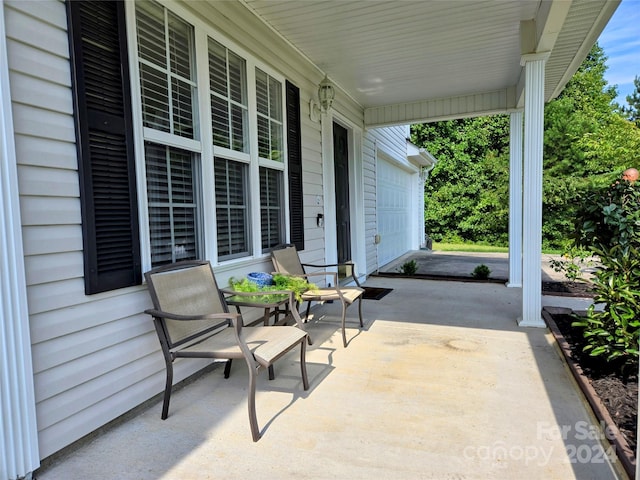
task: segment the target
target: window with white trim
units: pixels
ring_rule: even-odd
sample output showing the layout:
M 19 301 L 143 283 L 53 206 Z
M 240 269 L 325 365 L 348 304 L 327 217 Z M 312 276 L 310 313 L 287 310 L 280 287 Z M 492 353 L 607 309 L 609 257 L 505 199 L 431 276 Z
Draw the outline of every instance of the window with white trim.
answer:
M 261 231 L 262 247 L 263 251 L 268 251 L 272 248 L 284 242 L 283 198 L 283 172 L 271 168 L 260 167 L 260 191 L 261 213 Z
M 224 260 L 251 255 L 249 220 L 248 175 L 249 167 L 247 163 L 217 157 L 214 162 L 217 236 L 218 258 Z
M 282 100 L 282 84 L 260 69 L 256 68 L 256 92 L 257 108 L 258 148 L 260 158 L 268 159 L 283 162 L 283 123 Z
M 81 1 L 66 2 L 72 68 L 72 82 L 81 192 L 85 290 L 87 295 L 141 284 L 141 268 L 187 259 L 203 258 L 205 247 L 218 261 L 266 253 L 273 245 L 285 241 L 287 229 L 299 249 L 304 250 L 304 228 L 299 88 L 286 81 L 286 110 L 283 103 L 283 79 L 234 46 L 231 50 L 215 32 L 174 3 L 158 4 L 152 0 L 91 2 Z M 212 231 L 203 231 L 204 220 L 211 219 Z M 210 67 L 196 76 L 196 64 Z M 138 217 L 149 229 L 138 229 Z M 284 207 L 289 203 L 288 224 Z M 132 65 L 128 61 L 130 54 L 136 59 Z M 206 93 L 198 99 L 198 91 Z
M 149 229 L 149 249 L 152 266 L 184 259 L 203 258 L 206 244 L 218 262 L 264 254 L 286 240 L 287 201 L 285 125 L 284 80 L 225 41 L 194 19 L 189 23 L 167 8 L 151 0 L 141 0 L 135 4 L 141 116 L 145 146 L 146 199 Z M 212 231 L 203 231 L 203 219 L 213 219 Z M 196 75 L 196 58 L 207 74 Z
M 256 85 L 258 152 L 260 160 L 259 176 L 260 182 L 261 243 L 263 251 L 268 251 L 273 247 L 284 242 L 285 235 L 283 214 L 284 210 L 284 185 L 282 180 L 284 165 L 283 115 L 283 84 L 257 67 L 255 71 Z
M 197 228 L 196 177 L 196 165 L 193 153 L 179 149 L 147 142 L 145 146 L 145 160 L 147 176 L 147 191 L 151 245 L 151 260 L 153 266 L 184 260 L 198 259 L 199 254 Z
M 136 19 L 142 116 L 145 139 L 145 161 L 151 264 L 156 266 L 181 260 L 201 258 L 202 254 L 199 215 L 200 198 L 197 193 L 198 152 L 174 147 L 185 143 L 182 138 L 197 140 L 196 119 L 197 92 L 195 78 L 194 43 L 194 28 L 160 5 L 151 1 L 136 2 Z
M 208 38 L 210 91 L 212 111 L 211 115 L 214 145 L 245 153 L 249 153 L 248 128 L 248 114 L 246 76 L 246 61 L 232 52 L 215 40 Z

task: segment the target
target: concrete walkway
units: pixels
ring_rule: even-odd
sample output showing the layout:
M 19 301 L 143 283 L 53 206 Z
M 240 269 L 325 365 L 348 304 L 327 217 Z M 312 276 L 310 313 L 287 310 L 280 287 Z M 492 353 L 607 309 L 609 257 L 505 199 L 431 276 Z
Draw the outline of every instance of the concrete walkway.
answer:
M 263 437 L 257 444 L 251 441 L 246 408 L 247 366 L 237 361 L 227 381 L 218 368 L 174 393 L 168 420 L 160 420 L 160 403 L 98 437 L 37 474 L 37 480 L 160 479 L 472 479 L 608 479 L 625 478 L 607 456 L 607 445 L 547 330 L 517 327 L 516 320 L 521 308 L 521 291 L 499 284 L 454 282 L 374 277 L 366 285 L 394 288 L 392 292 L 380 300 L 364 300 L 365 329 L 359 331 L 355 322 L 356 308 L 349 309 L 348 348 L 342 348 L 339 326 L 340 305 L 327 304 L 315 309 L 308 329 L 314 341 L 307 356 L 311 387 L 306 393 L 302 390 L 296 353 L 278 361 L 274 382 L 263 373 L 258 386 L 257 411 Z

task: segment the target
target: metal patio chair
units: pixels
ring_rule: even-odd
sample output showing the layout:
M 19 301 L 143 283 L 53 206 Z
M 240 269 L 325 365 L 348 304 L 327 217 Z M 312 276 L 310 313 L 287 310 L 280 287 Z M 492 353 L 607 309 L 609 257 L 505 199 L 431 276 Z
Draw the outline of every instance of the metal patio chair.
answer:
M 295 326 L 263 326 L 245 327 L 240 313 L 231 313 L 217 284 L 212 268 L 208 261 L 187 261 L 159 267 L 144 273 L 154 308 L 144 311 L 152 316 L 166 362 L 166 381 L 161 419 L 167 419 L 173 380 L 173 362 L 178 358 L 196 358 L 227 359 L 224 374 L 228 379 L 232 359 L 245 359 L 249 372 L 248 413 L 253 442 L 262 437 L 258 426 L 255 404 L 256 378 L 260 368 L 272 368 L 273 363 L 295 347 L 300 345 L 300 363 L 304 391 L 309 389 L 305 359 L 307 332 Z M 267 292 L 271 295 L 279 293 L 289 296 L 291 304 L 295 306 L 293 292 Z
M 276 272 L 288 275 L 306 278 L 317 276 L 333 276 L 332 286 L 313 289 L 302 294 L 302 303 L 307 302 L 307 307 L 305 317 L 305 323 L 308 319 L 312 302 L 340 301 L 342 308 L 341 324 L 342 330 L 343 346 L 347 347 L 346 332 L 346 309 L 358 300 L 359 325 L 363 328 L 362 305 L 362 300 L 364 292 L 356 276 L 354 263 L 326 264 L 302 264 L 295 245 L 286 245 L 274 248 L 271 253 L 272 261 Z M 324 270 L 328 267 L 334 267 L 344 270 L 346 275 L 352 279 L 356 286 L 340 286 L 337 272 Z M 308 272 L 305 268 L 317 268 L 324 269 Z

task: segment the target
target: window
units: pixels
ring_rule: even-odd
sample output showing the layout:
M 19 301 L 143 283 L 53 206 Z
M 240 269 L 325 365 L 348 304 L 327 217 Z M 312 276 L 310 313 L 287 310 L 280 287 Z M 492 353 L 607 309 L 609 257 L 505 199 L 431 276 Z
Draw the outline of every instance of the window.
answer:
M 282 162 L 283 160 L 283 123 L 282 100 L 282 84 L 258 68 L 256 68 L 256 87 L 258 142 L 259 157 Z
M 285 121 L 283 81 L 245 53 L 233 51 L 203 25 L 196 27 L 167 7 L 152 0 L 126 2 L 105 0 L 100 2 L 66 2 L 69 26 L 81 195 L 86 294 L 141 284 L 141 268 L 187 259 L 202 258 L 206 245 L 217 247 L 217 260 L 227 260 L 259 254 L 286 240 L 287 201 L 292 237 L 303 233 L 301 175 L 300 98 L 298 89 L 287 81 Z M 135 26 L 128 41 L 136 41 L 139 103 L 131 105 L 131 99 L 125 14 L 135 16 Z M 148 243 L 140 245 L 139 199 L 148 210 L 141 216 L 148 227 Z M 215 231 L 203 232 L 203 216 L 215 217 Z M 134 142 L 134 118 L 139 122 L 140 144 L 137 148 Z M 196 74 L 196 57 L 199 65 L 208 63 L 207 76 Z M 211 144 L 203 145 L 200 136 L 203 130 Z M 205 47 L 204 51 L 196 51 L 196 41 Z M 143 157 L 136 166 L 136 151 Z M 206 98 L 199 97 L 198 92 L 206 92 Z M 210 106 L 210 111 L 201 110 L 204 105 Z M 206 198 L 201 192 L 214 192 Z
M 282 181 L 283 173 L 280 171 L 263 167 L 260 167 L 260 192 L 262 247 L 263 251 L 268 250 L 284 242 L 283 220 L 282 215 L 283 211 L 282 192 Z
M 188 150 L 186 146 L 194 146 L 183 139 L 197 140 L 196 117 L 197 92 L 195 80 L 194 42 L 194 28 L 158 4 L 150 1 L 136 2 L 136 14 L 142 118 L 145 129 L 145 162 L 151 265 L 156 266 L 181 260 L 201 258 L 200 206 L 198 165 L 199 153 Z M 184 150 L 174 145 L 185 145 Z
M 210 89 L 212 112 L 213 141 L 214 145 L 245 153 L 249 152 L 248 131 L 248 116 L 245 60 L 235 54 L 219 43 L 209 38 L 209 53 Z
M 197 234 L 198 216 L 195 188 L 196 170 L 193 153 L 178 149 L 155 144 L 147 143 L 145 147 L 145 158 L 147 177 L 147 195 L 148 199 L 152 265 L 156 266 L 183 260 L 197 259 L 199 255 L 199 235 Z
M 240 162 L 217 157 L 214 162 L 215 174 L 215 186 L 218 259 L 225 260 L 242 256 L 250 255 L 249 217 L 248 196 L 248 164 Z
M 188 138 L 194 138 L 194 105 L 195 89 L 193 61 L 193 28 L 159 5 L 150 1 L 143 1 L 136 4 L 137 32 L 143 119 L 144 126 Z

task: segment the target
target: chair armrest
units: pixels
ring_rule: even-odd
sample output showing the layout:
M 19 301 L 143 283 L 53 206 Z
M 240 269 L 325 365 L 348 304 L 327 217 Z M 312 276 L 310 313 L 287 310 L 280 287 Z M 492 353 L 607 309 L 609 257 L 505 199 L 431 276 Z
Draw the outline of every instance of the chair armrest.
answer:
M 302 264 L 303 268 L 308 267 L 319 268 L 332 267 L 351 266 L 351 276 L 355 282 L 358 287 L 362 287 L 356 275 L 356 266 L 354 262 L 349 261 L 349 262 L 338 263 L 332 264 Z M 336 279 L 336 286 L 337 284 L 337 277 Z
M 315 271 L 303 274 L 298 275 L 294 275 L 294 276 L 307 278 L 307 277 L 318 276 L 331 276 L 334 278 L 334 282 L 337 282 L 337 272 L 323 270 L 321 271 Z
M 226 319 L 230 320 L 235 321 L 240 315 L 236 313 L 222 313 L 202 315 L 183 315 L 170 313 L 155 309 L 146 309 L 144 312 L 155 317 L 167 318 L 167 319 L 183 321 L 203 320 L 214 319 Z

